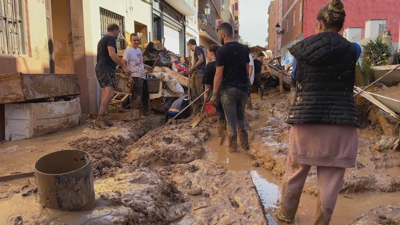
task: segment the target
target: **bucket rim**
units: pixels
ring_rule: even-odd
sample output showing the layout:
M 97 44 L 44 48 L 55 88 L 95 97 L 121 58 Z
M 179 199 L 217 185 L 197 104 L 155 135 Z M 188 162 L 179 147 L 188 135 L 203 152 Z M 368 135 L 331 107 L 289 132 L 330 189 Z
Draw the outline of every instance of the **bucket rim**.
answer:
M 92 163 L 92 158 L 90 154 L 88 152 L 79 150 L 59 150 L 45 155 L 41 157 L 36 161 L 34 165 L 34 169 L 35 173 L 40 173 L 38 174 L 45 175 L 54 176 L 70 174 L 78 171 Z M 50 155 L 55 154 L 61 152 L 68 152 L 66 151 L 81 152 L 87 156 L 88 156 L 88 159 L 86 163 L 82 166 L 74 170 L 69 171 L 64 173 L 46 173 L 38 170 L 37 167 L 38 162 L 42 159 Z

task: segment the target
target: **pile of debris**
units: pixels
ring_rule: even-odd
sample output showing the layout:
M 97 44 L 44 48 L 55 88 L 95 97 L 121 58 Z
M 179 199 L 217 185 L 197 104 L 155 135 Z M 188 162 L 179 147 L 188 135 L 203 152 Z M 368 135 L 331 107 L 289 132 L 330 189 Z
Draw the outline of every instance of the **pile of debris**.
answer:
M 188 65 L 184 63 L 187 61 L 184 57 L 180 57 L 174 53 L 166 49 L 159 43 L 151 42 L 140 47 L 144 50 L 143 57 L 143 61 L 145 65 L 145 71 L 147 79 L 147 85 L 145 88 L 149 93 L 149 97 L 147 107 L 146 107 L 148 111 L 153 110 L 163 113 L 167 111 L 172 103 L 178 98 L 184 95 L 189 86 L 188 69 Z M 114 98 L 109 107 L 116 109 L 116 113 L 126 113 L 129 108 L 132 85 L 129 84 L 128 79 L 129 77 L 124 74 L 122 69 L 118 68 L 116 75 L 116 94 L 117 98 Z M 118 118 L 110 114 L 110 116 L 120 120 L 126 120 L 139 118 L 139 114 L 136 114 L 130 118 Z M 124 49 L 118 53 L 122 57 Z

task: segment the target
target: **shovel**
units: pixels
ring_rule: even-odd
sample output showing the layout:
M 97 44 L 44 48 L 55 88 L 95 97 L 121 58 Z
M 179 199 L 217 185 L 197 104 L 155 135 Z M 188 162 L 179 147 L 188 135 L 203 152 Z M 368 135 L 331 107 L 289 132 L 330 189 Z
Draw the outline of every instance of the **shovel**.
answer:
M 206 116 L 204 112 L 205 100 L 201 109 L 201 112 L 200 113 L 192 124 L 192 128 L 195 128 Z

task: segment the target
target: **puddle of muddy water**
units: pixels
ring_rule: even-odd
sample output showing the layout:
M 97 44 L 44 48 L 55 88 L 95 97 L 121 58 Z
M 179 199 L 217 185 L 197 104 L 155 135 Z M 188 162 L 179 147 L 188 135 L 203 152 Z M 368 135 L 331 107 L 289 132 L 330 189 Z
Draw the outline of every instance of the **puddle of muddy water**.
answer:
M 211 141 L 207 143 L 207 152 L 205 158 L 207 160 L 213 161 L 225 167 L 230 170 L 241 171 L 250 171 L 254 183 L 257 188 L 258 193 L 267 213 L 266 217 L 270 225 L 287 225 L 278 221 L 270 214 L 278 209 L 278 201 L 280 197 L 281 190 L 280 186 L 282 181 L 276 177 L 269 171 L 263 168 L 252 166 L 252 160 L 245 154 L 247 153 L 239 148 L 239 153 L 228 153 L 225 146 L 219 146 L 220 138 L 217 138 L 216 129 L 210 129 L 211 133 Z M 400 193 L 376 193 L 358 194 L 340 195 L 338 199 L 335 211 L 330 224 L 333 225 L 340 225 L 347 224 L 365 211 L 380 205 L 395 204 L 399 204 L 400 200 Z M 313 222 L 316 209 L 317 198 L 314 196 L 303 194 L 300 203 L 297 215 L 295 220 L 295 224 L 300 225 L 308 225 Z M 252 131 L 249 132 L 249 138 L 251 138 L 253 131 L 257 129 L 268 117 L 264 115 L 262 115 L 255 121 L 251 122 Z

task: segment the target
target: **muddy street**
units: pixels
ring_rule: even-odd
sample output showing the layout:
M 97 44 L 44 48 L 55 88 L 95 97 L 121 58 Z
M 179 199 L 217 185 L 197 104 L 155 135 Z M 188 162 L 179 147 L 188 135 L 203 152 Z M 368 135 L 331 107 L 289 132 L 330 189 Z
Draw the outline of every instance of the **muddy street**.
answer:
M 179 121 L 176 125 L 172 125 L 162 128 L 163 117 L 157 116 L 146 117 L 138 121 L 127 123 L 118 122 L 118 126 L 104 130 L 93 130 L 89 119 L 81 127 L 51 135 L 30 140 L 3 143 L 0 150 L 3 154 L 2 160 L 12 159 L 11 153 L 20 157 L 12 167 L 10 162 L 3 164 L 0 168 L 7 175 L 7 179 L 0 182 L 0 224 L 281 224 L 276 221 L 274 215 L 279 205 L 281 179 L 285 171 L 285 166 L 289 127 L 284 121 L 293 93 L 279 95 L 275 89 L 271 89 L 263 100 L 253 95 L 254 110 L 248 110 L 251 129 L 249 133 L 251 141 L 249 152 L 228 153 L 216 134 L 216 118 L 207 118 L 197 127 L 192 129 L 190 125 L 192 118 Z M 399 154 L 392 152 L 380 152 L 372 150 L 373 146 L 378 139 L 376 128 L 360 130 L 360 147 L 356 168 L 348 169 L 331 225 L 351 224 L 399 224 L 397 213 L 400 196 L 399 191 Z M 86 212 L 65 212 L 41 207 L 34 178 L 30 172 L 36 159 L 41 156 L 62 149 L 74 149 L 86 151 L 92 154 L 96 208 Z M 307 180 L 295 224 L 308 224 L 313 220 L 316 207 L 316 171 L 312 171 Z M 17 174 L 27 174 L 23 179 Z

